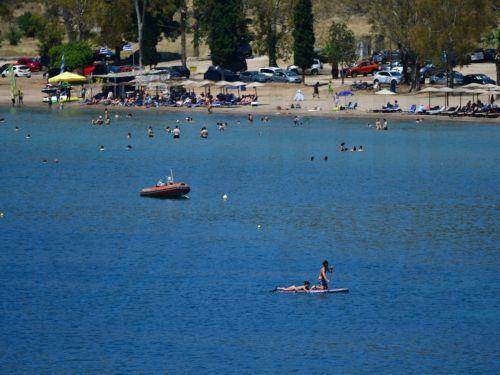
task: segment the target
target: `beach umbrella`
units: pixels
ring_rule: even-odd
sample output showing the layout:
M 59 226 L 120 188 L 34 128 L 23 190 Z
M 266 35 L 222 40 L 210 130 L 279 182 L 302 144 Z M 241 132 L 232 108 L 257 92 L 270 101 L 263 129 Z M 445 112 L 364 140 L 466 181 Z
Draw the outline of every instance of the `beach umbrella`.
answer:
M 379 95 L 384 95 L 384 102 L 388 101 L 387 100 L 387 95 L 397 95 L 392 91 L 387 89 L 383 89 L 383 90 L 378 91 L 374 94 Z
M 51 78 L 47 81 L 50 83 L 66 82 L 68 83 L 83 82 L 87 81 L 87 78 L 83 76 L 69 72 L 64 72 Z
M 240 81 L 230 82 L 230 86 L 228 86 L 228 89 L 237 89 L 238 91 L 238 98 L 240 95 L 240 87 L 248 85 L 247 84 L 247 83 Z
M 495 90 L 499 87 L 497 85 L 493 84 L 485 84 L 484 86 L 483 84 L 481 88 L 484 88 L 490 90 Z
M 257 95 L 257 88 L 260 87 L 266 86 L 262 83 L 258 82 L 251 82 L 253 83 L 248 83 L 247 86 L 253 88 L 254 88 L 255 92 L 256 97 Z
M 483 85 L 478 83 L 473 83 L 463 86 L 463 88 L 471 89 L 475 89 L 478 88 L 483 87 Z
M 344 97 L 344 104 L 346 105 L 347 98 L 348 96 L 352 96 L 354 95 L 352 91 L 348 90 L 344 90 L 337 93 L 337 96 L 342 97 Z
M 451 88 L 447 87 L 443 87 L 438 89 L 438 91 L 442 93 L 445 93 L 445 106 L 448 106 L 449 102 L 448 101 L 448 97 L 449 93 L 451 93 L 455 91 Z
M 429 108 L 431 104 L 431 93 L 434 92 L 439 92 L 439 89 L 432 87 L 428 87 L 419 91 L 418 93 L 428 93 L 429 97 Z
M 471 91 L 463 88 L 456 88 L 452 90 L 454 91 L 452 92 L 460 94 L 459 95 L 460 100 L 459 105 L 461 108 L 462 104 L 462 94 L 464 93 L 468 93 Z

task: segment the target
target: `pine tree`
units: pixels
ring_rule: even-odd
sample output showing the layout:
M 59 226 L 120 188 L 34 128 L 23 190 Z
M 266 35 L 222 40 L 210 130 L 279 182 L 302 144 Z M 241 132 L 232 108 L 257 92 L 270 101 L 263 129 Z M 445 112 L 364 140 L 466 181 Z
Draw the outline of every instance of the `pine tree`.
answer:
M 238 49 L 247 38 L 247 29 L 242 0 L 206 0 L 207 12 L 207 40 L 210 48 L 212 61 L 214 65 L 218 65 L 224 68 L 234 71 L 246 70 L 246 62 L 244 58 L 238 55 Z
M 311 0 L 298 0 L 294 8 L 294 13 L 293 17 L 294 27 L 293 35 L 294 41 L 293 47 L 294 59 L 294 64 L 300 67 L 302 71 L 303 83 L 305 76 L 305 70 L 309 68 L 312 64 L 314 56 L 314 49 L 315 39 L 313 27 L 314 21 L 312 11 L 312 5 Z

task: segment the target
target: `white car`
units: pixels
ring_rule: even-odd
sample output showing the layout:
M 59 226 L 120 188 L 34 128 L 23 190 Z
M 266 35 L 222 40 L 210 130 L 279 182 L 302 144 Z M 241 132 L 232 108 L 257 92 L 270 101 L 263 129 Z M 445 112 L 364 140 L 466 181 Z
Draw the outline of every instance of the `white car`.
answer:
M 259 73 L 268 77 L 272 77 L 274 76 L 276 72 L 280 72 L 284 73 L 284 71 L 282 68 L 274 67 L 267 67 L 263 68 L 259 68 Z
M 374 85 L 376 84 L 380 85 L 381 84 L 388 84 L 390 85 L 393 81 L 397 84 L 401 83 L 402 77 L 401 73 L 394 71 L 377 71 L 379 72 L 375 73 L 373 81 Z
M 310 68 L 306 69 L 306 74 L 317 75 L 321 73 L 323 68 L 323 65 L 319 59 L 313 59 L 313 63 Z M 294 65 L 287 66 L 287 70 L 292 71 L 294 71 L 298 74 L 300 74 L 301 70 L 298 66 Z
M 30 78 L 31 76 L 31 72 L 29 68 L 27 66 L 23 65 L 14 65 L 13 68 L 14 73 L 15 77 L 25 77 Z M 9 69 L 11 68 L 6 68 L 1 72 L 1 76 L 4 78 L 8 76 L 9 76 Z

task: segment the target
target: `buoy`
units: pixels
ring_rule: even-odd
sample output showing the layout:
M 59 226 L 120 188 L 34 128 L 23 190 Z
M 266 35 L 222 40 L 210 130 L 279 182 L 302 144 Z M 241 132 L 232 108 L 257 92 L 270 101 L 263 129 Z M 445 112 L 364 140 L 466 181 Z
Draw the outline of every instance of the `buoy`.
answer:
M 222 198 L 223 198 L 224 201 L 227 201 L 228 199 L 228 198 L 227 194 L 224 194 Z
M 4 213 L 2 212 L 0 212 L 0 218 L 4 218 Z
M 259 230 L 262 229 L 262 225 L 260 224 L 258 224 L 257 226 L 257 230 L 258 228 Z

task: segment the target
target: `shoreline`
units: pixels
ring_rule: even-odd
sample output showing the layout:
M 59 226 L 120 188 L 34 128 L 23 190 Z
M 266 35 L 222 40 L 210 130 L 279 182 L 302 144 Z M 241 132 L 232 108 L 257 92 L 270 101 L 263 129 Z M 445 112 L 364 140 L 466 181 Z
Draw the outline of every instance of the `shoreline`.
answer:
M 500 118 L 495 119 L 470 117 L 456 117 L 433 115 L 419 115 L 402 112 L 398 113 L 378 113 L 359 110 L 332 111 L 322 110 L 292 109 L 272 110 L 270 104 L 262 104 L 255 107 L 246 106 L 244 107 L 212 107 L 212 115 L 223 114 L 248 115 L 246 114 L 272 116 L 287 116 L 312 117 L 338 119 L 362 119 L 371 120 L 379 118 L 385 118 L 400 121 L 414 121 L 418 118 L 424 122 L 456 122 L 484 124 L 500 124 Z M 109 111 L 129 111 L 134 112 L 147 111 L 187 113 L 203 113 L 209 116 L 206 107 L 189 108 L 185 107 L 127 107 L 104 105 L 83 105 L 78 102 L 63 103 L 65 108 L 84 110 L 90 109 L 96 110 L 108 108 Z M 37 109 L 48 108 L 48 104 L 26 101 L 22 107 L 17 106 L 13 107 L 9 105 L 0 105 L 0 110 L 6 110 L 12 108 Z M 54 103 L 53 108 L 58 110 L 58 105 Z

